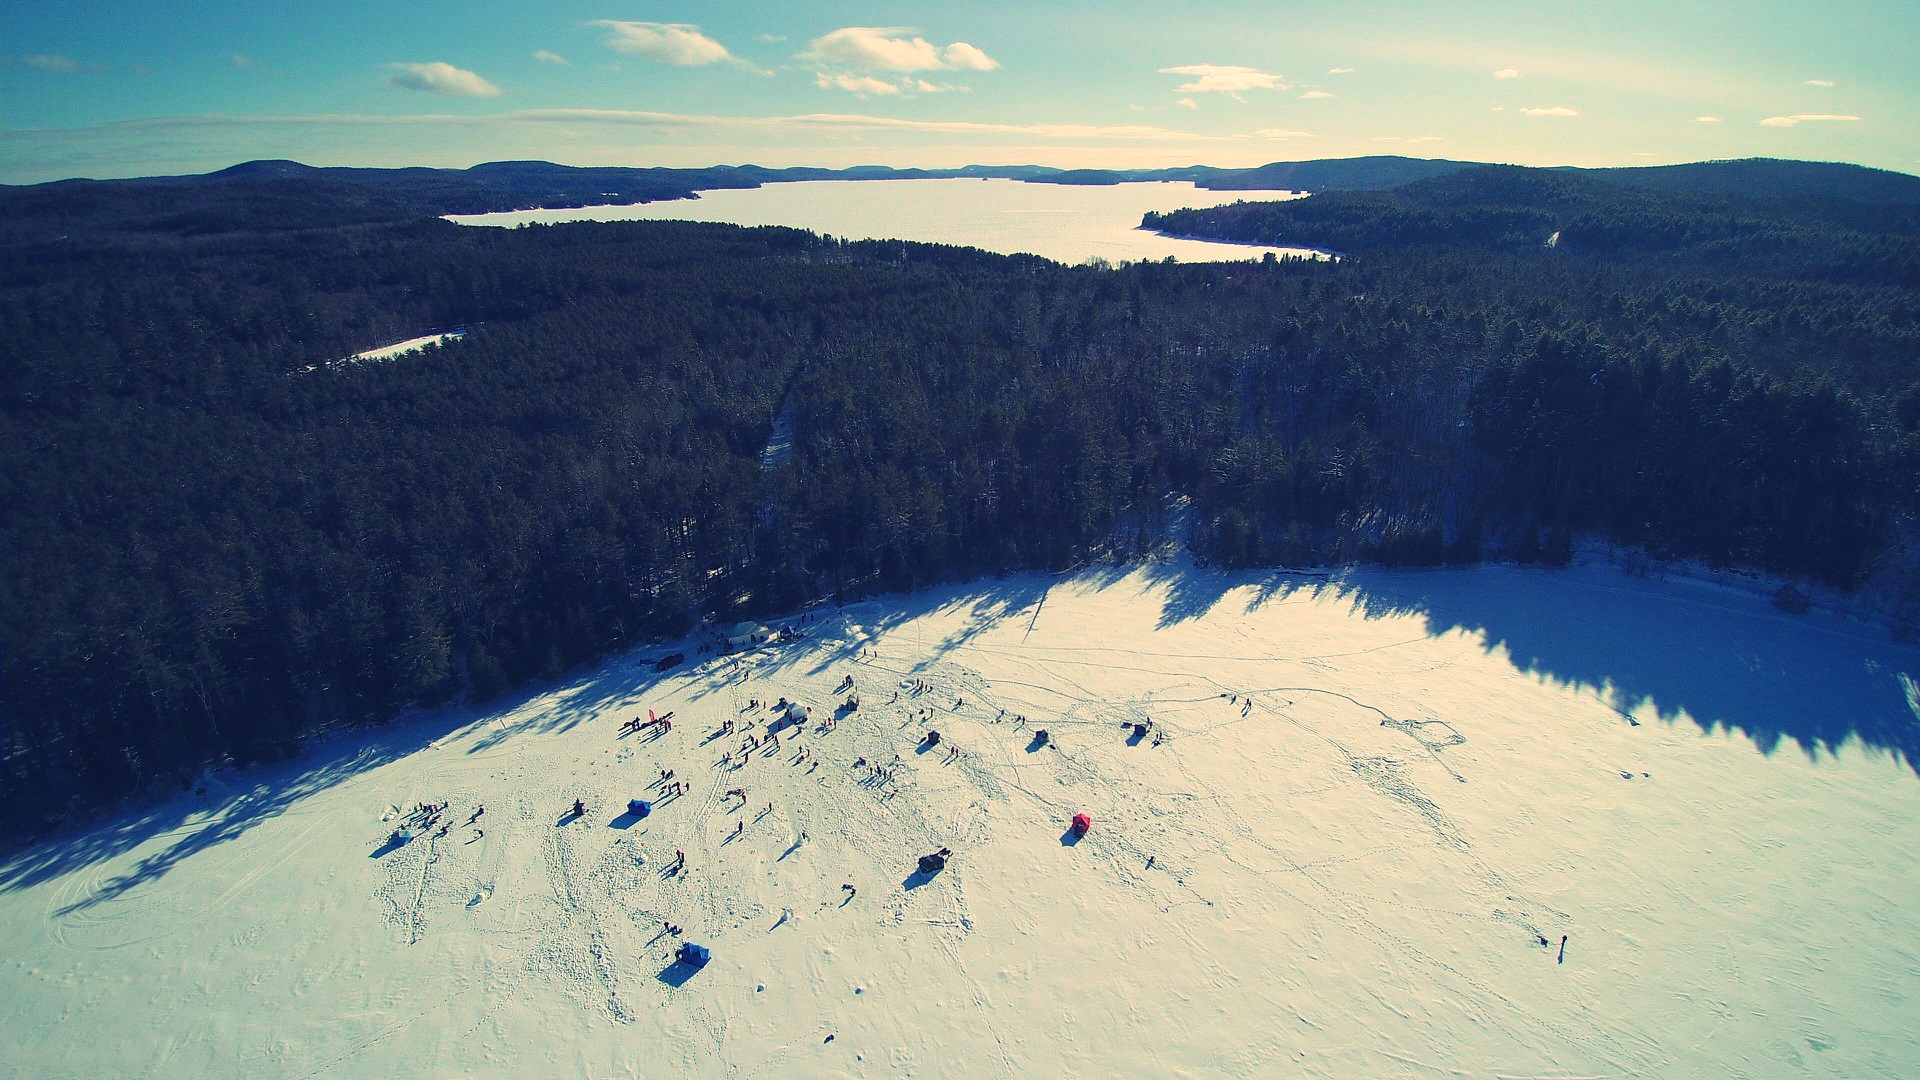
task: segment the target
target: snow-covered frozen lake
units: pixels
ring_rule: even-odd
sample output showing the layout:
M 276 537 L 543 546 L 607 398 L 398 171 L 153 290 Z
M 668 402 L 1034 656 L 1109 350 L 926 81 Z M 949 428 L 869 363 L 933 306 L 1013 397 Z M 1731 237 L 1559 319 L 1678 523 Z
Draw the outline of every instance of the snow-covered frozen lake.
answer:
M 650 649 L 479 712 L 430 714 L 318 745 L 286 767 L 214 775 L 199 792 L 0 859 L 0 1018 L 6 1072 L 28 1077 L 723 1076 L 1912 1077 L 1920 1074 L 1920 781 L 1915 772 L 1918 652 L 1838 619 L 1781 614 L 1763 596 L 1693 580 L 1634 580 L 1605 567 L 1354 573 L 1337 580 L 1161 566 L 999 580 L 864 604 L 795 624 L 808 638 L 721 661 L 683 641 L 690 663 L 662 675 Z M 860 709 L 751 751 L 779 696 L 810 702 L 816 722 L 857 692 Z M 444 801 L 446 825 L 397 848 L 383 842 L 408 808 Z M 671 732 L 622 735 L 623 722 L 672 711 Z M 955 857 L 936 877 L 913 874 L 915 857 L 946 846 Z M 712 947 L 703 970 L 670 962 L 681 939 Z M 656 800 L 646 819 L 621 812 L 632 797 Z M 1094 826 L 1077 844 L 1066 826 L 1081 811 Z M 662 769 L 689 789 L 663 797 Z
M 1261 259 L 1266 253 L 1318 257 L 1308 249 L 1229 244 L 1164 236 L 1138 228 L 1144 212 L 1223 205 L 1242 200 L 1275 200 L 1298 197 L 1286 192 L 1216 192 L 1182 182 L 1081 186 L 1032 183 L 999 179 L 942 179 L 934 180 L 814 181 L 768 184 L 756 189 L 707 191 L 698 198 L 634 205 L 522 211 L 450 217 L 458 223 L 498 226 L 577 220 L 687 220 L 753 226 L 784 225 L 849 239 L 896 239 L 979 248 L 1005 254 L 1033 254 L 1072 265 L 1098 258 L 1113 263 L 1173 259 L 1184 262 Z

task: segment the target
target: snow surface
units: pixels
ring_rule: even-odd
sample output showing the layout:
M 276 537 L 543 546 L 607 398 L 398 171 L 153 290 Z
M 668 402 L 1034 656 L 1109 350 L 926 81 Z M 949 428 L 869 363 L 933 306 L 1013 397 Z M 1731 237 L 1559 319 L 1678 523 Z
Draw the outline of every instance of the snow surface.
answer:
M 1646 582 L 1600 568 L 1234 577 L 1160 566 L 985 582 L 792 621 L 804 640 L 716 659 L 689 642 L 633 654 L 485 713 L 438 713 L 326 742 L 288 766 L 208 776 L 204 790 L 0 860 L 0 1073 L 25 1077 L 719 1076 L 1908 1077 L 1919 1075 L 1920 784 L 1912 767 L 1920 654 L 1841 621 L 1785 616 L 1754 596 L 1693 581 Z M 751 755 L 740 748 L 776 714 L 748 702 L 784 696 L 820 703 L 812 724 Z M 448 834 L 384 843 L 415 803 L 445 801 Z M 620 733 L 649 709 L 674 715 L 670 733 Z M 712 947 L 700 971 L 670 963 L 681 939 Z M 948 846 L 954 860 L 932 878 L 912 873 L 916 857 Z M 694 664 L 655 674 L 662 651 L 687 651 Z M 644 820 L 621 812 L 633 796 L 657 800 Z M 661 799 L 662 768 L 691 789 Z M 1067 825 L 1077 811 L 1094 825 L 1076 844 Z M 852 692 L 862 707 L 818 730 Z
M 424 335 L 379 348 L 365 351 L 355 354 L 349 359 L 355 361 L 379 361 L 393 359 L 406 354 L 420 351 L 430 346 L 459 339 L 465 336 L 465 331 L 452 331 L 450 332 Z

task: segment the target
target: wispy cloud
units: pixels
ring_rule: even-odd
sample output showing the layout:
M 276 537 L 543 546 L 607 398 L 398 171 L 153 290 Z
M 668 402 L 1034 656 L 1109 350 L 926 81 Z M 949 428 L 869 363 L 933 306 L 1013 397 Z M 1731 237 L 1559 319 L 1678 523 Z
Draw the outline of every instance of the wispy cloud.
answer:
M 32 70 L 59 73 L 75 73 L 100 71 L 101 67 L 96 64 L 84 63 L 68 56 L 57 54 L 29 54 L 12 61 L 12 65 Z
M 1179 99 L 1176 103 L 1179 106 L 1191 110 L 1198 110 L 1198 104 L 1191 97 Z
M 607 31 L 604 43 L 615 51 L 677 66 L 701 66 L 734 59 L 728 50 L 717 41 L 703 34 L 697 25 L 603 19 L 591 21 L 586 25 L 603 28 Z
M 1162 68 L 1159 73 L 1192 76 L 1192 81 L 1176 87 L 1176 92 L 1191 93 L 1213 92 L 1233 94 L 1248 90 L 1261 89 L 1287 90 L 1292 88 L 1283 75 L 1263 72 L 1250 67 L 1202 64 Z
M 845 73 L 822 73 L 816 75 L 815 84 L 822 88 L 835 88 L 847 91 L 863 97 L 893 95 L 901 93 L 901 86 L 875 77 Z
M 257 66 L 258 60 L 246 54 L 238 52 L 229 52 L 226 57 L 232 66 L 239 69 L 250 69 Z
M 1303 99 L 1313 100 L 1324 99 L 1329 99 L 1337 96 L 1333 93 L 1317 89 L 1306 92 L 1299 96 Z
M 1817 87 L 1830 88 L 1835 86 L 1835 81 L 1824 79 L 1809 79 L 1805 81 L 1805 85 Z
M 1522 77 L 1522 73 L 1517 68 L 1511 67 L 1507 67 L 1492 72 L 1493 77 L 1499 79 L 1517 79 Z
M 462 97 L 491 97 L 500 95 L 501 89 L 473 71 L 458 68 L 443 61 L 420 63 L 391 63 L 386 66 L 394 72 L 385 80 L 386 84 L 397 88 Z
M 1561 105 L 1550 107 L 1527 107 L 1519 110 L 1522 114 L 1533 117 L 1576 117 L 1580 115 L 1578 111 L 1570 107 Z
M 1698 123 L 1721 123 L 1720 117 L 1710 115 L 1702 115 L 1695 118 Z
M 1337 75 L 1353 73 L 1355 69 L 1351 67 L 1336 67 L 1329 69 L 1328 74 L 1333 75 Z
M 1861 120 L 1860 116 L 1828 114 L 1796 114 L 1788 116 L 1776 116 L 1763 119 L 1759 123 L 1764 126 L 1790 128 L 1804 122 L 1852 122 Z
M 912 28 L 890 27 L 845 27 L 815 39 L 807 50 L 799 54 L 800 59 L 822 66 L 869 73 L 880 71 L 903 73 L 944 70 L 955 71 L 990 71 L 999 67 L 998 62 L 970 43 L 957 41 L 942 47 L 918 36 Z
M 1317 138 L 1316 133 L 1300 130 L 1272 128 L 1258 129 L 1254 134 L 1263 138 L 1281 140 L 1286 140 L 1304 138 Z
M 532 58 L 539 62 L 561 66 L 572 66 L 569 60 L 561 55 L 545 49 L 538 49 L 531 54 Z

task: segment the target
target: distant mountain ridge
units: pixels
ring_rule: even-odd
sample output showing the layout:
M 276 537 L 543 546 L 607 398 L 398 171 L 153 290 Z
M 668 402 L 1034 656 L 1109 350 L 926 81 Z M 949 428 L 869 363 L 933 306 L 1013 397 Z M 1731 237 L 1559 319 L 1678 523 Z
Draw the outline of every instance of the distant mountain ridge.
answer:
M 279 187 L 292 196 L 309 184 L 369 207 L 398 214 L 457 214 L 696 198 L 701 191 L 752 188 L 771 183 L 825 180 L 995 178 L 1070 185 L 1107 185 L 1130 182 L 1181 181 L 1214 191 L 1376 191 L 1483 167 L 1485 163 L 1380 155 L 1352 158 L 1278 162 L 1244 170 L 1195 166 L 1133 170 L 1065 169 L 1034 165 L 972 165 L 955 169 L 902 169 L 883 166 L 769 168 L 753 165 L 695 168 L 573 167 L 542 161 L 492 161 L 465 169 L 317 167 L 286 160 L 253 160 L 208 174 L 104 181 L 66 180 L 27 187 L 0 188 L 7 192 L 60 191 L 70 199 L 92 196 L 112 203 L 118 191 L 154 185 L 221 187 L 238 185 Z M 1745 159 L 1662 166 L 1541 170 L 1585 175 L 1620 185 L 1674 193 L 1843 198 L 1872 204 L 1920 205 L 1920 177 L 1857 165 L 1770 159 Z

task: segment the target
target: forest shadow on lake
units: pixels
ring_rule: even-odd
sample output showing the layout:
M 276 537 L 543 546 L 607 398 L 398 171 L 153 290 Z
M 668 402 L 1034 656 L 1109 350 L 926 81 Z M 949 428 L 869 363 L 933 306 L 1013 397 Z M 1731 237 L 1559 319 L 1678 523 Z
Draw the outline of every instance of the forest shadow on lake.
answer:
M 1813 759 L 1831 756 L 1849 741 L 1884 752 L 1920 776 L 1920 651 L 1897 644 L 1876 626 L 1785 614 L 1761 599 L 1696 581 L 1648 582 L 1587 572 L 1486 566 L 1460 571 L 1402 572 L 1354 568 L 1330 578 L 1272 574 L 1257 580 L 1247 610 L 1300 594 L 1342 602 L 1367 619 L 1419 616 L 1431 636 L 1471 633 L 1485 651 L 1505 657 L 1518 671 L 1593 693 L 1627 721 L 1652 715 L 1669 724 L 1688 722 L 1707 733 L 1738 733 L 1769 756 L 1790 745 Z M 1169 605 L 1212 591 L 1189 586 Z

